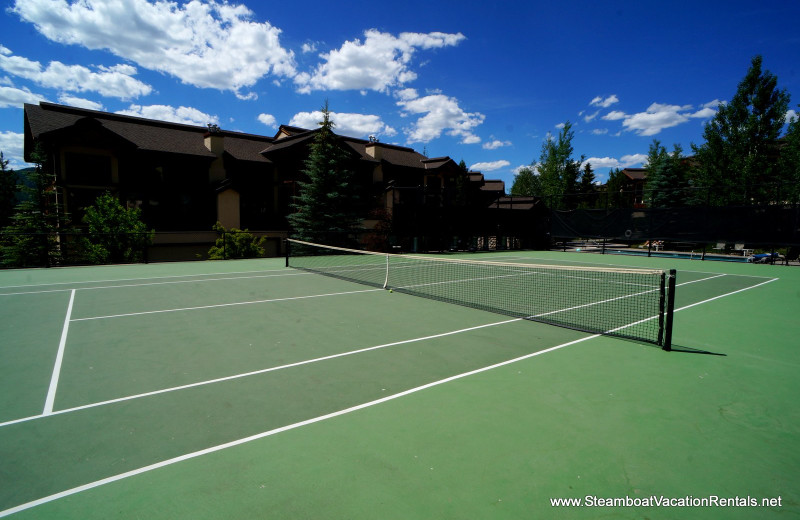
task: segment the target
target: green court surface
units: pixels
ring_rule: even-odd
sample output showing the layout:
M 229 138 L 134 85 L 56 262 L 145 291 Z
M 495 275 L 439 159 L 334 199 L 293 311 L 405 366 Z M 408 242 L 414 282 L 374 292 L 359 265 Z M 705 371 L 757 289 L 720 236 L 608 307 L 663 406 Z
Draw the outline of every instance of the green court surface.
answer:
M 584 333 L 337 280 L 284 267 L 281 259 L 0 271 L 0 517 L 27 519 L 236 519 L 271 519 L 800 518 L 800 326 L 800 269 L 793 267 L 552 252 L 505 252 L 463 256 L 482 260 L 581 265 L 615 265 L 678 270 L 672 353 L 647 344 Z M 552 505 L 557 498 L 582 500 L 581 505 Z

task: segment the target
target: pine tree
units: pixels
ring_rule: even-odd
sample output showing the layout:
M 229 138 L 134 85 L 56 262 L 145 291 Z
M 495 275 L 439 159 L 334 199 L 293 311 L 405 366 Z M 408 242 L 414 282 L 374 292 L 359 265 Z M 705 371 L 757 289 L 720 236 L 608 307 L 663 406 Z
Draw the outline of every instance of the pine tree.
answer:
M 17 176 L 16 172 L 8 167 L 9 161 L 5 159 L 2 151 L 0 151 L 0 229 L 10 224 L 16 206 Z
M 781 177 L 784 187 L 781 194 L 781 200 L 785 200 L 794 203 L 800 202 L 800 118 L 794 117 L 790 122 L 786 133 L 784 137 L 784 145 L 780 152 L 780 161 Z
M 626 177 L 618 167 L 609 171 L 609 178 L 606 184 L 606 199 L 605 203 L 607 208 L 623 208 L 630 207 L 631 203 L 631 197 L 624 191 L 626 182 Z
M 649 193 L 649 202 L 652 207 L 678 207 L 686 205 L 688 198 L 688 192 L 687 167 L 683 157 L 682 146 L 675 144 L 672 154 L 666 154 L 666 150 L 661 146 L 662 152 L 656 161 L 648 163 L 648 175 L 646 189 Z
M 580 176 L 580 181 L 578 187 L 579 199 L 580 197 L 579 206 L 583 208 L 591 208 L 595 206 L 596 198 L 595 179 L 595 175 L 590 163 L 586 162 Z
M 323 118 L 310 146 L 310 150 L 303 172 L 308 180 L 298 183 L 299 193 L 292 206 L 295 211 L 288 217 L 294 236 L 298 239 L 335 245 L 352 245 L 359 227 L 361 202 L 356 176 L 353 170 L 354 161 L 351 155 L 343 149 L 337 136 L 333 131 L 334 125 L 326 102 L 322 110 Z
M 17 186 L 22 195 L 22 201 L 17 205 L 10 224 L 3 229 L 3 242 L 2 261 L 4 265 L 20 267 L 57 265 L 61 259 L 61 231 L 66 231 L 67 218 L 60 206 L 57 196 L 57 189 L 53 178 L 43 172 L 43 166 L 48 158 L 39 145 L 31 155 L 36 167 L 25 174 L 26 180 Z

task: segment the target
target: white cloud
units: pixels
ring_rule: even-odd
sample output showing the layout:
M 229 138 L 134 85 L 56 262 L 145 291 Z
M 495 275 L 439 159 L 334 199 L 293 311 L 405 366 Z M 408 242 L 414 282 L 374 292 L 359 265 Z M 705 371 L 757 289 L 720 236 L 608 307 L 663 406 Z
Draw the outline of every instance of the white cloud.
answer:
M 619 111 L 612 111 L 601 118 L 605 121 L 622 120 L 623 127 L 628 131 L 633 131 L 642 136 L 650 136 L 658 134 L 664 129 L 669 128 L 685 123 L 691 118 L 708 118 L 713 117 L 718 106 L 724 102 L 715 100 L 702 105 L 699 110 L 692 112 L 695 108 L 691 105 L 677 105 L 653 103 L 643 112 L 629 114 Z
M 794 119 L 798 119 L 798 114 L 795 110 L 791 109 L 790 108 L 787 112 L 785 119 L 785 123 L 788 124 Z
M 20 169 L 28 166 L 23 160 L 24 134 L 7 131 L 0 131 L 0 149 L 3 153 L 4 159 L 9 161 L 9 167 L 13 169 Z
M 566 124 L 564 123 L 560 123 L 555 125 L 555 128 L 561 129 L 565 128 Z
M 337 134 L 355 137 L 359 137 L 371 135 L 379 135 L 392 136 L 397 134 L 396 130 L 382 121 L 379 115 L 374 115 L 351 113 L 342 113 L 330 112 L 329 117 L 335 124 L 334 130 Z M 292 117 L 288 125 L 304 128 L 315 129 L 319 126 L 319 122 L 323 120 L 323 115 L 321 111 L 316 111 L 312 112 L 301 112 Z
M 272 114 L 262 113 L 257 116 L 258 121 L 267 126 L 273 128 L 277 127 L 277 122 L 275 117 Z
M 399 100 L 406 101 L 418 98 L 418 93 L 416 89 L 410 88 L 405 88 L 407 89 L 402 89 L 395 92 L 394 94 Z
M 428 142 L 441 136 L 442 132 L 446 131 L 448 135 L 461 138 L 463 144 L 473 144 L 479 142 L 480 138 L 473 134 L 472 130 L 484 122 L 485 116 L 479 113 L 467 113 L 460 107 L 456 98 L 448 97 L 442 94 L 433 94 L 428 96 L 396 102 L 405 111 L 403 115 L 418 114 L 424 114 L 407 131 L 409 142 Z
M 73 2 L 46 0 L 16 0 L 11 10 L 25 21 L 32 23 L 41 34 L 56 42 L 80 46 L 94 50 L 105 50 L 148 69 L 166 73 L 194 86 L 229 90 L 245 98 L 251 98 L 253 94 L 240 94 L 241 89 L 250 87 L 267 74 L 292 78 L 296 73 L 293 53 L 281 47 L 279 40 L 281 31 L 266 22 L 260 23 L 252 20 L 253 13 L 245 5 L 209 0 L 193 0 L 187 3 L 160 1 L 152 3 L 146 0 L 119 0 L 115 1 L 87 0 Z
M 312 53 L 313 53 L 317 51 L 317 43 L 315 42 L 307 42 L 302 45 L 301 49 L 303 54 Z
M 604 135 L 608 134 L 609 130 L 605 128 L 600 128 L 602 129 L 593 129 L 591 133 L 595 135 Z
M 605 98 L 601 96 L 597 96 L 591 100 L 590 105 L 599 107 L 603 108 L 607 108 L 613 104 L 614 104 L 620 101 L 616 95 L 611 95 Z
M 22 107 L 24 103 L 38 104 L 41 101 L 48 101 L 45 97 L 41 95 L 33 93 L 28 89 L 23 87 L 22 89 L 11 86 L 0 86 L 0 108 Z
M 512 172 L 515 176 L 519 174 L 521 170 L 526 169 L 532 170 L 536 175 L 535 166 L 527 165 L 519 165 L 511 170 Z
M 647 154 L 636 154 L 626 155 L 622 156 L 620 160 L 622 167 L 631 167 L 639 165 L 640 166 L 647 161 Z
M 692 118 L 701 118 L 705 119 L 712 118 L 716 114 L 716 110 L 712 108 L 704 108 L 698 111 L 688 115 Z
M 476 163 L 468 168 L 472 171 L 486 172 L 493 171 L 509 166 L 510 166 L 510 162 L 506 160 L 497 160 L 499 161 L 486 162 L 482 162 Z
M 399 87 L 417 78 L 417 74 L 410 67 L 412 58 L 417 49 L 428 49 L 456 45 L 465 38 L 461 33 L 451 34 L 435 32 L 426 34 L 416 33 L 402 33 L 396 36 L 373 29 L 364 32 L 364 41 L 357 39 L 345 42 L 340 49 L 334 50 L 321 56 L 325 61 L 314 70 L 313 74 L 303 73 L 296 75 L 295 80 L 300 92 L 307 93 L 313 90 L 368 90 L 387 92 L 390 87 Z
M 13 55 L 9 49 L 0 45 L 0 69 L 19 77 L 33 81 L 43 87 L 57 89 L 70 92 L 96 92 L 104 96 L 125 99 L 130 99 L 149 94 L 153 90 L 150 86 L 132 77 L 138 71 L 130 65 L 120 64 L 110 67 L 98 66 L 95 72 L 81 65 L 67 65 L 57 61 L 52 61 L 45 68 L 38 62 L 22 57 Z
M 646 111 L 627 116 L 623 121 L 623 125 L 627 130 L 634 131 L 641 136 L 651 136 L 660 133 L 662 129 L 673 127 L 688 121 L 689 117 L 685 112 L 691 109 L 692 105 L 685 105 L 683 106 L 654 103 L 648 107 Z
M 618 120 L 623 119 L 628 116 L 627 115 L 627 114 L 621 111 L 612 111 L 601 118 L 604 120 Z
M 587 123 L 592 121 L 593 120 L 599 115 L 600 111 L 598 110 L 591 114 L 589 114 L 583 117 L 584 121 L 587 122 Z
M 66 94 L 61 94 L 58 99 L 60 103 L 76 107 L 92 110 L 96 110 L 100 111 L 105 110 L 104 106 L 100 103 L 96 102 L 86 99 Z
M 217 116 L 207 114 L 195 108 L 181 106 L 177 108 L 165 105 L 155 105 L 143 106 L 134 104 L 125 110 L 118 111 L 115 113 L 158 120 L 200 126 L 204 126 L 210 123 L 215 124 L 220 124 Z
M 513 144 L 509 141 L 502 141 L 495 139 L 482 145 L 482 148 L 488 150 L 492 150 L 500 148 L 506 146 L 510 146 Z
M 619 159 L 610 157 L 591 157 L 584 160 L 581 167 L 585 166 L 586 163 L 590 163 L 593 168 L 623 168 L 637 166 L 643 164 L 647 159 L 647 154 L 632 154 L 623 156 Z
M 716 99 L 708 103 L 703 104 L 700 109 L 696 112 L 689 114 L 689 117 L 694 118 L 699 118 L 706 119 L 714 117 L 720 104 L 725 103 L 717 99 Z
M 620 167 L 621 163 L 618 159 L 609 157 L 590 157 L 585 159 L 581 165 L 581 167 L 585 167 L 586 163 L 590 163 L 593 168 L 615 168 Z

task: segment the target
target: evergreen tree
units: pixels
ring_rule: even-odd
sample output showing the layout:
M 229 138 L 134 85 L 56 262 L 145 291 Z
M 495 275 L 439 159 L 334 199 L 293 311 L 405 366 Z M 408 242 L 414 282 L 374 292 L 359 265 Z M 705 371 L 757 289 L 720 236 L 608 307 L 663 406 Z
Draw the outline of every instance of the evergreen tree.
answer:
M 0 229 L 10 224 L 16 205 L 17 179 L 16 172 L 8 167 L 9 161 L 4 159 L 3 151 L 0 151 Z
M 647 161 L 645 167 L 647 174 L 645 186 L 645 198 L 651 207 L 675 207 L 684 206 L 689 198 L 687 166 L 683 156 L 683 151 L 681 145 L 675 144 L 673 151 L 670 155 L 659 141 L 654 139 L 649 148 Z
M 572 159 L 573 150 L 572 141 L 574 134 L 571 123 L 567 120 L 556 138 L 550 136 L 543 144 L 539 162 L 537 166 L 541 193 L 550 207 L 557 208 L 563 205 L 571 205 L 564 195 L 576 192 L 578 178 L 583 157 L 578 162 Z
M 605 203 L 607 208 L 623 208 L 630 207 L 632 199 L 629 194 L 624 191 L 626 183 L 626 176 L 618 167 L 609 171 L 609 179 L 606 184 L 606 199 Z
M 94 263 L 117 263 L 138 262 L 142 261 L 145 249 L 152 239 L 152 231 L 148 231 L 146 225 L 141 220 L 141 210 L 137 208 L 125 208 L 111 193 L 107 192 L 97 198 L 93 206 L 88 208 L 83 220 L 87 225 L 87 236 L 84 242 L 84 246 L 88 259 Z
M 516 175 L 511 188 L 511 196 L 537 196 L 540 194 L 541 188 L 539 181 L 539 176 L 535 174 L 532 167 L 525 167 L 520 169 Z
M 681 145 L 675 144 L 672 154 L 666 155 L 661 156 L 654 164 L 648 163 L 648 175 L 646 189 L 649 193 L 649 202 L 652 207 L 678 207 L 686 205 L 689 196 L 688 194 L 687 167 L 683 157 Z
M 783 182 L 783 187 L 781 195 L 781 199 L 789 202 L 796 203 L 800 202 L 800 118 L 794 117 L 790 122 L 786 133 L 784 139 L 783 147 L 780 152 L 780 160 L 781 178 Z
M 3 242 L 2 261 L 4 265 L 21 267 L 32 266 L 47 266 L 59 264 L 61 256 L 61 237 L 58 232 L 65 230 L 66 217 L 59 205 L 54 179 L 44 173 L 43 167 L 47 159 L 45 152 L 38 145 L 31 155 L 36 167 L 25 174 L 26 179 L 17 186 L 22 195 L 22 201 L 17 205 L 10 224 L 3 229 Z
M 580 200 L 579 205 L 582 208 L 591 208 L 595 206 L 596 200 L 595 175 L 590 163 L 586 162 L 580 176 L 580 181 L 578 187 L 578 191 Z
M 455 179 L 454 187 L 455 189 L 455 194 L 454 201 L 457 206 L 462 207 L 468 205 L 470 200 L 469 185 L 469 170 L 463 158 L 459 163 L 460 174 Z
M 777 139 L 784 125 L 790 96 L 784 89 L 777 89 L 777 77 L 766 70 L 762 71 L 762 56 L 756 56 L 752 60 L 749 70 L 738 86 L 737 91 L 730 103 L 721 105 L 715 117 L 705 125 L 704 134 L 705 143 L 699 147 L 692 145 L 699 166 L 694 173 L 694 185 L 708 189 L 707 199 L 711 204 L 724 205 L 769 202 L 771 191 L 762 185 L 780 180 L 780 173 L 776 167 Z
M 355 173 L 352 168 L 354 164 L 352 157 L 342 147 L 337 136 L 333 131 L 334 125 L 326 102 L 322 111 L 323 118 L 310 146 L 310 150 L 303 172 L 308 180 L 298 183 L 299 193 L 292 206 L 295 211 L 288 218 L 295 237 L 302 240 L 325 243 L 333 245 L 351 245 L 359 227 L 361 199 Z
M 646 162 L 643 166 L 647 173 L 647 177 L 648 181 L 652 178 L 656 168 L 669 157 L 669 155 L 665 148 L 658 139 L 654 139 L 649 148 Z

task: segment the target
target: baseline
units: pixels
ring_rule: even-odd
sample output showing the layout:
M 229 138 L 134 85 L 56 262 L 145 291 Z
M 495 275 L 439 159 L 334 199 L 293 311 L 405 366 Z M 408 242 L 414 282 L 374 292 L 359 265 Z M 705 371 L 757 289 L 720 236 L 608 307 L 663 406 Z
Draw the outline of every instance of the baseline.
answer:
M 135 284 L 127 284 L 85 287 L 81 287 L 74 289 L 65 288 L 63 289 L 52 289 L 32 291 L 25 291 L 6 293 L 0 293 L 0 296 L 8 296 L 32 294 L 38 294 L 58 292 L 64 292 L 72 290 L 94 290 L 124 288 L 180 284 L 213 282 L 217 281 L 240 280 L 246 280 L 258 278 L 265 278 L 306 275 L 309 274 L 304 272 L 292 273 L 285 272 L 281 274 L 260 275 L 252 276 L 235 276 L 215 278 L 208 278 L 196 280 L 186 280 L 168 281 L 150 282 Z M 67 282 L 64 284 L 81 284 L 102 283 L 100 282 L 88 281 L 90 282 Z M 7 288 L 12 287 L 0 287 L 0 290 Z M 46 286 L 51 284 L 44 284 L 41 286 Z

